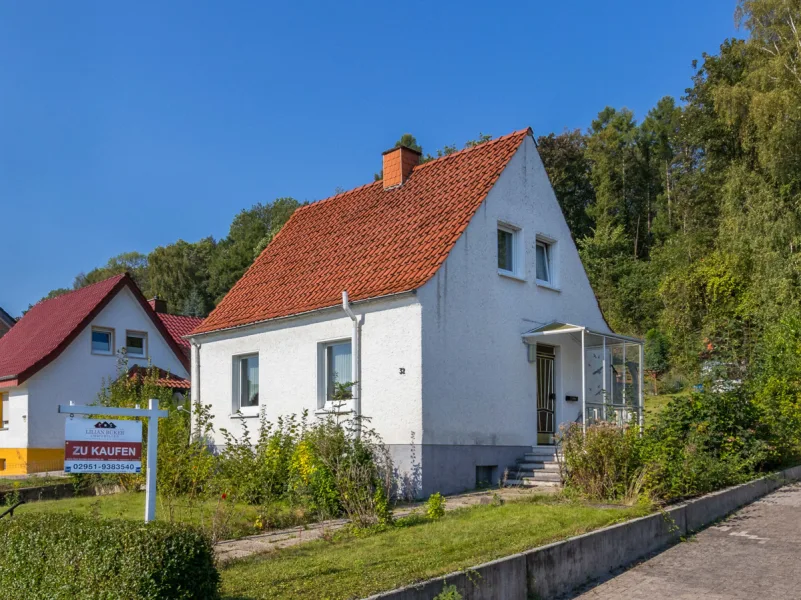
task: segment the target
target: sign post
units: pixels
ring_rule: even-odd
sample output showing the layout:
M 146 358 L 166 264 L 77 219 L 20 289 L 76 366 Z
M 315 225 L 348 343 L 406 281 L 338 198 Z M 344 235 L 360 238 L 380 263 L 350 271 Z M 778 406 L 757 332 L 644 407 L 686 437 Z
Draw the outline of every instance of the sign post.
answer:
M 86 473 L 141 472 L 141 422 L 128 420 L 118 421 L 97 421 L 82 419 L 78 422 L 70 420 L 65 423 L 65 471 L 76 473 Z M 59 405 L 58 412 L 71 415 L 105 415 L 113 417 L 149 417 L 146 489 L 145 522 L 155 520 L 158 434 L 158 419 L 168 417 L 168 411 L 158 409 L 158 399 L 149 399 L 148 409 L 132 408 L 121 408 L 93 406 Z

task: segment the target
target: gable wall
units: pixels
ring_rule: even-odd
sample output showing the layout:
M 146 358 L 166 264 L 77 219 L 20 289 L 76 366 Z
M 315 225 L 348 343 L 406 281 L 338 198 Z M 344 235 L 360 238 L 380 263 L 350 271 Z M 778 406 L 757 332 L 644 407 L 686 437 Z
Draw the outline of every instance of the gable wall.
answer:
M 88 404 L 96 401 L 98 392 L 102 389 L 104 379 L 116 378 L 118 362 L 117 356 L 104 356 L 91 354 L 91 327 L 95 326 L 115 329 L 115 351 L 119 351 L 125 344 L 126 330 L 148 332 L 148 353 L 152 363 L 183 378 L 188 378 L 189 374 L 175 355 L 130 290 L 123 288 L 57 358 L 24 383 L 29 392 L 28 423 L 28 446 L 38 448 L 63 448 L 64 436 L 64 416 L 57 413 L 57 406 L 73 401 L 77 404 Z M 148 365 L 148 359 L 129 359 L 128 365 Z
M 536 441 L 536 379 L 534 366 L 529 363 L 521 334 L 538 326 L 556 320 L 585 325 L 599 331 L 608 331 L 533 141 L 529 136 L 506 168 L 439 271 L 418 293 L 423 307 L 423 444 L 440 445 L 530 447 Z M 525 281 L 504 277 L 497 273 L 497 227 L 499 220 L 522 228 L 525 251 Z M 556 240 L 554 263 L 558 271 L 558 291 L 539 286 L 535 282 L 536 233 Z M 558 399 L 562 402 L 565 394 L 579 394 L 581 385 L 565 370 Z M 580 366 L 580 358 L 574 348 L 565 348 L 564 356 Z

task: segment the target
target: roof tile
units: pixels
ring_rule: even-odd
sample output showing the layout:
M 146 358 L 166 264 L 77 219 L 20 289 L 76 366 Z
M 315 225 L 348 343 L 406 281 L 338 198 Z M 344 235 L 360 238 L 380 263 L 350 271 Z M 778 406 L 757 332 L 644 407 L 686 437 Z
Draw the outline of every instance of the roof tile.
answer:
M 415 167 L 404 185 L 384 190 L 382 182 L 378 181 L 300 208 L 214 310 L 194 332 L 203 333 L 292 315 L 340 304 L 342 290 L 347 290 L 351 300 L 357 301 L 418 289 L 435 274 L 511 158 L 530 131 L 526 129 Z

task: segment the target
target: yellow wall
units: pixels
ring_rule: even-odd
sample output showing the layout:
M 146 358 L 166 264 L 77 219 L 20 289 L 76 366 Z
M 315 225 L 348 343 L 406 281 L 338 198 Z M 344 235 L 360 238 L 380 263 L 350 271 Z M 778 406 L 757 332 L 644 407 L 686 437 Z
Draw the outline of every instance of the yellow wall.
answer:
M 0 464 L 5 460 L 5 470 L 0 470 L 0 475 L 18 475 L 39 472 L 64 470 L 64 448 L 55 449 L 41 448 L 24 448 L 8 449 L 0 448 Z

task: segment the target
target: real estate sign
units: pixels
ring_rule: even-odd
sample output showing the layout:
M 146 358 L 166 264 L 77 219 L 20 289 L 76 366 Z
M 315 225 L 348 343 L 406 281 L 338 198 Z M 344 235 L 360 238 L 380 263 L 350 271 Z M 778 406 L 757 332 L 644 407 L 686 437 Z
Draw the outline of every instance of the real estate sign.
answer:
M 141 473 L 142 437 L 141 421 L 128 420 L 66 419 L 65 424 L 65 473 Z

